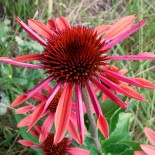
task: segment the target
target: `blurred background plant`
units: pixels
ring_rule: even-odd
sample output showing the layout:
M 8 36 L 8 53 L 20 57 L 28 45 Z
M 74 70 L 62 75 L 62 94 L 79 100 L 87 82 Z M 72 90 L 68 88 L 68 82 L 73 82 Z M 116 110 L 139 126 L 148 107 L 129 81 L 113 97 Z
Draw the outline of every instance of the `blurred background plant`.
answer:
M 93 27 L 103 24 L 101 23 L 110 24 L 124 16 L 135 14 L 137 15 L 137 22 L 144 18 L 148 20 L 147 24 L 137 32 L 111 50 L 112 53 L 121 55 L 128 54 L 135 54 L 143 51 L 148 52 L 155 50 L 155 4 L 154 0 L 134 0 L 136 1 L 128 0 L 81 0 L 49 0 L 45 1 L 37 0 L 0 0 L 0 56 L 7 56 L 12 57 L 20 55 L 24 55 L 24 53 L 31 53 L 43 51 L 43 47 L 29 37 L 20 27 L 15 20 L 15 16 L 19 16 L 25 23 L 28 18 L 32 18 L 46 22 L 50 17 L 54 18 L 60 15 L 65 16 L 75 25 L 81 24 L 87 26 Z M 143 127 L 146 126 L 155 129 L 155 90 L 149 90 L 139 89 L 138 91 L 146 98 L 148 102 L 144 103 L 131 99 L 129 109 L 125 112 L 109 101 L 102 104 L 102 108 L 106 117 L 110 123 L 110 127 L 111 135 L 109 140 L 106 141 L 100 137 L 101 144 L 104 150 L 110 154 L 120 155 L 133 154 L 133 149 L 139 149 L 138 145 L 133 144 L 131 140 L 141 143 L 145 142 L 143 131 Z M 44 76 L 43 72 L 39 70 L 29 69 L 17 67 L 13 67 L 10 65 L 0 64 L 0 154 L 2 153 L 8 155 L 20 155 L 25 154 L 30 155 L 34 155 L 35 153 L 31 148 L 24 147 L 17 143 L 17 140 L 25 136 L 26 138 L 25 129 L 19 131 L 16 125 L 21 116 L 15 116 L 14 112 L 8 108 L 10 104 L 15 98 L 17 95 L 21 94 L 35 86 L 40 80 L 40 75 Z M 155 83 L 155 62 L 147 61 L 122 61 L 115 64 L 119 67 L 128 69 L 128 76 L 134 77 L 139 76 L 147 79 Z M 91 137 L 88 137 L 85 142 L 84 147 L 89 149 L 92 155 L 96 153 L 95 148 L 91 141 Z M 87 124 L 87 118 L 85 118 L 88 129 L 90 124 Z M 98 97 L 102 97 L 100 93 Z

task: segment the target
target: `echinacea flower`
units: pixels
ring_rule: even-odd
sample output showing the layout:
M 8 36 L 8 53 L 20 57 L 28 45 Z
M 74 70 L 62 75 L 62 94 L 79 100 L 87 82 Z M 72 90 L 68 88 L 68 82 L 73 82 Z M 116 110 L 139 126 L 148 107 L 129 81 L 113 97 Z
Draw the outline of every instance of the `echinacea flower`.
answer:
M 44 117 L 45 118 L 41 127 L 41 129 L 39 137 L 39 142 L 41 142 L 45 140 L 52 127 L 54 121 L 56 109 L 62 92 L 62 88 L 59 88 L 59 90 L 50 103 L 47 109 L 43 112 L 45 104 L 48 103 L 49 95 L 52 93 L 53 89 L 50 85 L 49 86 L 48 84 L 43 87 L 43 92 L 38 92 L 35 94 L 34 94 L 32 98 L 36 101 L 41 102 L 36 105 L 37 106 L 31 105 L 29 105 L 23 106 L 15 110 L 15 113 L 18 114 L 23 114 L 28 113 L 28 115 L 19 122 L 17 126 L 20 127 L 28 126 L 28 131 L 42 118 Z M 72 108 L 70 116 L 69 123 L 67 129 L 71 136 L 80 144 L 82 144 L 84 140 L 85 139 L 80 139 L 80 136 L 76 130 L 77 126 L 76 113 L 76 109 L 75 104 L 72 104 Z M 20 96 L 27 95 L 25 94 L 24 94 Z M 83 126 L 85 129 L 84 123 Z M 86 129 L 85 130 L 86 132 Z
M 104 85 L 109 89 L 117 94 L 122 94 L 141 101 L 146 102 L 146 99 L 139 93 L 126 83 L 122 82 L 124 81 L 119 80 L 119 78 L 115 78 L 112 76 L 108 75 L 103 73 L 101 73 L 101 81 L 103 85 Z M 106 69 L 114 73 L 115 75 L 117 72 L 117 75 L 121 75 L 122 76 L 128 72 L 128 70 L 127 69 L 123 69 L 119 70 L 118 67 L 117 67 L 113 65 L 106 65 L 108 66 L 104 66 L 103 69 L 105 68 Z M 151 86 L 149 87 L 155 88 L 154 84 L 151 82 L 143 78 L 133 78 L 138 81 L 143 81 L 141 82 L 145 85 Z M 103 94 L 102 97 L 102 102 L 106 101 L 106 100 L 110 98 L 105 94 Z M 97 87 L 94 88 L 95 93 L 97 93 L 100 89 Z
M 148 139 L 152 145 L 145 144 L 141 144 L 140 146 L 143 151 L 136 151 L 135 150 L 134 155 L 155 155 L 155 131 L 152 130 L 152 129 L 145 127 L 144 130 L 144 132 Z
M 138 24 L 134 25 L 135 15 L 130 15 L 119 20 L 112 25 L 103 25 L 93 28 L 82 26 L 72 26 L 65 17 L 58 17 L 56 20 L 50 19 L 45 26 L 41 21 L 29 19 L 28 22 L 28 26 L 19 18 L 17 16 L 17 21 L 25 31 L 42 45 L 43 45 L 45 50 L 42 54 L 35 54 L 17 57 L 13 59 L 2 57 L 1 56 L 0 61 L 6 63 L 25 67 L 43 69 L 49 76 L 29 92 L 26 95 L 20 96 L 13 102 L 12 107 L 25 101 L 31 97 L 40 90 L 43 86 L 56 79 L 57 84 L 54 88 L 48 99 L 48 100 L 43 108 L 43 112 L 47 110 L 50 103 L 62 85 L 63 89 L 57 108 L 55 115 L 55 130 L 54 143 L 59 143 L 63 138 L 66 132 L 71 112 L 72 102 L 72 91 L 75 91 L 77 123 L 82 138 L 84 136 L 83 119 L 82 94 L 84 86 L 87 89 L 98 119 L 97 122 L 98 127 L 104 136 L 108 138 L 108 124 L 102 113 L 98 100 L 93 90 L 93 85 L 95 85 L 108 97 L 121 107 L 126 109 L 127 107 L 126 103 L 124 102 L 102 83 L 103 79 L 102 73 L 129 84 L 140 87 L 149 88 L 154 88 L 154 85 L 146 82 L 142 80 L 130 78 L 113 72 L 103 67 L 109 63 L 109 60 L 142 60 L 155 59 L 155 54 L 143 53 L 137 55 L 121 56 L 107 56 L 106 52 L 114 46 L 135 32 L 146 23 L 146 20 L 141 20 Z M 32 60 L 39 60 L 41 64 L 31 64 L 26 62 Z M 122 89 L 117 85 L 116 87 L 112 81 L 109 85 L 112 88 Z
M 80 148 L 71 147 L 72 139 L 70 138 L 63 138 L 59 143 L 55 144 L 53 143 L 54 139 L 54 134 L 49 134 L 45 140 L 41 143 L 40 144 L 36 144 L 33 142 L 29 140 L 19 140 L 18 142 L 21 144 L 25 146 L 34 147 L 32 148 L 37 148 L 41 149 L 44 155 L 69 155 L 67 154 L 76 155 L 89 155 L 89 151 L 84 149 Z M 38 137 L 40 133 L 40 128 L 37 126 L 36 130 L 34 130 L 30 133 L 34 136 L 37 136 Z

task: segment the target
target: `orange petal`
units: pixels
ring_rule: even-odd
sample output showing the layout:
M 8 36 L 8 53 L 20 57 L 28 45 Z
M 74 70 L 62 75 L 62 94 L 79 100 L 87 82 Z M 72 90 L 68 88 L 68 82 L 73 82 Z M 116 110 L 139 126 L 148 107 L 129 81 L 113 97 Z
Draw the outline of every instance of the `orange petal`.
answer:
M 109 40 L 111 40 L 117 37 L 131 28 L 134 23 L 134 22 L 136 18 L 136 16 L 134 15 L 130 15 L 132 16 L 127 16 L 122 18 L 114 23 L 112 27 L 111 25 L 111 27 L 106 33 L 104 37 L 105 38 Z
M 134 155 L 147 155 L 145 152 L 141 151 L 134 151 Z
M 146 128 L 145 126 L 144 130 L 145 134 L 150 142 L 155 146 L 155 131 L 154 131 L 149 128 Z
M 126 69 L 122 69 L 117 72 L 123 75 L 127 73 L 129 71 Z
M 148 88 L 153 89 L 155 89 L 155 85 L 150 81 L 147 80 L 143 78 L 134 78 L 135 80 L 142 84 L 146 86 L 148 86 Z
M 140 145 L 143 151 L 148 155 L 155 155 L 155 147 L 150 145 L 144 144 L 142 144 Z
M 51 31 L 46 25 L 41 22 L 37 20 L 35 20 L 29 19 L 28 22 L 29 27 L 35 31 L 39 34 L 48 39 L 51 39 L 53 35 Z
M 13 102 L 10 106 L 10 108 L 12 108 L 19 105 L 24 101 L 27 96 L 24 94 L 19 96 L 18 96 Z
M 72 89 L 73 85 L 71 83 L 67 83 L 65 86 L 61 96 L 59 100 L 55 116 L 55 130 L 56 130 L 54 138 L 54 144 L 56 144 L 60 142 L 64 137 L 64 135 L 65 135 L 69 120 L 71 111 L 72 101 Z
M 54 113 L 51 112 L 47 118 L 45 119 L 41 129 L 41 133 L 39 137 L 39 142 L 42 142 L 47 138 L 48 134 L 48 133 L 51 129 L 54 119 Z
M 17 127 L 20 128 L 21 127 L 28 126 L 30 119 L 32 115 L 31 113 L 30 115 L 28 115 L 17 124 Z
M 102 134 L 103 134 L 105 138 L 108 138 L 109 136 L 109 128 L 108 123 L 104 116 L 100 115 L 97 121 L 97 126 L 100 130 Z
M 28 127 L 28 132 L 32 127 L 40 118 L 42 114 L 45 104 L 45 102 L 41 102 L 43 103 L 39 104 L 32 114 L 30 120 Z
M 98 26 L 94 29 L 96 30 L 98 35 L 102 33 L 107 31 L 111 26 L 112 25 L 99 25 L 101 26 Z
M 148 102 L 147 101 L 142 95 L 132 88 L 128 86 L 122 85 L 120 85 L 121 88 L 130 94 L 132 95 L 130 97 L 140 100 L 144 102 Z M 129 95 L 128 94 L 128 96 L 129 96 Z
M 70 27 L 70 24 L 66 18 L 62 16 L 61 16 L 57 18 L 56 19 L 57 28 L 60 30 L 66 29 L 66 28 Z
M 78 144 L 82 144 L 82 142 L 79 137 L 79 135 L 76 130 L 72 119 L 70 119 L 68 127 L 68 131 L 71 136 L 72 138 L 73 136 L 73 138 Z
M 25 146 L 33 146 L 35 144 L 31 141 L 27 140 L 18 140 L 19 143 Z

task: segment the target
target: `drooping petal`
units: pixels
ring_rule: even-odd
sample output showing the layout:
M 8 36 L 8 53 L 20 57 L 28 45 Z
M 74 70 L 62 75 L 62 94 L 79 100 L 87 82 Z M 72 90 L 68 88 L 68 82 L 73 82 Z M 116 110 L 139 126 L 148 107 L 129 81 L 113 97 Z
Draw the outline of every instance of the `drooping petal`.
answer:
M 54 88 L 50 95 L 49 96 L 47 100 L 43 111 L 47 111 L 46 110 L 55 96 L 59 90 L 61 86 L 61 83 L 57 83 L 57 84 Z
M 98 35 L 102 33 L 107 31 L 111 26 L 112 25 L 99 25 L 101 26 L 98 26 L 94 29 L 96 30 Z
M 13 102 L 10 106 L 10 108 L 12 108 L 19 105 L 25 100 L 27 96 L 24 94 L 19 96 L 13 101 Z
M 32 110 L 34 106 L 29 105 L 27 106 L 26 106 L 16 109 L 15 112 L 17 114 L 23 114 L 28 112 Z
M 145 153 L 146 152 L 140 151 L 134 151 L 134 155 L 149 155 Z
M 114 23 L 111 27 L 106 33 L 104 37 L 105 38 L 109 40 L 111 40 L 117 37 L 128 30 L 132 27 L 136 18 L 136 16 L 134 15 L 130 15 L 132 16 L 127 16 L 122 18 Z
M 70 119 L 69 121 L 68 128 L 67 128 L 69 133 L 74 140 L 79 144 L 80 144 L 81 146 L 82 142 L 80 138 L 78 133 L 77 132 L 75 127 L 76 127 L 73 122 L 73 119 Z
M 39 104 L 31 115 L 30 121 L 28 125 L 28 132 L 40 118 L 43 112 L 43 109 L 45 105 L 45 104 L 44 100 L 43 102 Z
M 147 101 L 142 95 L 132 88 L 128 86 L 124 85 L 120 85 L 120 86 L 124 91 L 128 92 L 129 95 L 130 93 L 130 97 L 132 97 L 136 99 L 140 100 L 144 102 L 148 102 Z
M 13 65 L 18 66 L 24 67 L 33 68 L 43 69 L 45 67 L 43 65 L 39 65 L 33 64 L 25 63 L 18 61 L 16 61 L 12 59 L 5 57 L 0 57 L 0 62 L 3 62 L 4 63 Z
M 105 94 L 112 100 L 121 107 L 125 109 L 127 108 L 126 104 L 113 93 L 111 92 L 113 91 L 111 91 L 102 84 L 95 79 L 93 78 L 90 80 Z
M 150 145 L 144 144 L 142 144 L 140 145 L 143 151 L 148 155 L 155 155 L 155 147 Z
M 102 68 L 101 71 L 102 71 L 106 74 L 113 77 L 126 83 L 132 84 L 132 85 L 144 88 L 151 88 L 148 86 L 144 85 L 140 83 L 136 80 L 132 78 L 127 77 L 122 75 L 109 70 L 105 69 Z
M 56 24 L 58 29 L 61 30 L 65 29 L 69 27 L 70 27 L 70 23 L 69 22 L 65 17 L 61 16 L 60 15 L 57 19 L 56 17 Z
M 12 60 L 22 62 L 34 60 L 41 60 L 43 56 L 43 54 L 33 54 L 31 55 L 19 56 L 12 59 Z
M 30 147 L 34 145 L 35 144 L 31 141 L 27 140 L 18 140 L 18 144 L 19 143 L 25 146 L 30 146 Z
M 145 127 L 144 130 L 144 132 L 148 139 L 152 144 L 153 145 L 155 146 L 155 131 L 154 131 L 149 128 Z
M 54 119 L 55 114 L 51 112 L 47 118 L 45 119 L 41 129 L 41 132 L 39 138 L 39 142 L 42 142 L 47 138 L 48 134 L 48 133 L 51 129 Z
M 28 34 L 42 45 L 45 46 L 47 45 L 46 41 L 44 40 L 38 35 L 27 26 L 19 17 L 16 17 L 16 19 L 21 26 Z
M 67 149 L 68 152 L 73 155 L 89 155 L 91 153 L 89 151 L 81 148 L 73 148 L 69 147 L 71 148 Z
M 59 100 L 58 105 L 56 110 L 55 119 L 55 130 L 56 130 L 54 138 L 54 144 L 56 144 L 60 142 L 63 138 L 66 132 L 66 131 L 68 124 L 71 111 L 72 97 L 72 89 L 73 85 L 71 83 L 67 83 L 65 86 L 61 96 Z
M 129 71 L 126 69 L 122 69 L 118 71 L 118 73 L 123 75 L 127 73 Z
M 30 98 L 36 93 L 39 91 L 46 85 L 53 80 L 53 77 L 49 77 L 47 78 L 42 81 L 32 89 L 27 93 L 27 98 L 26 99 Z
M 113 60 L 154 60 L 155 58 L 155 54 L 151 53 L 144 52 L 146 53 L 143 53 L 135 55 L 130 55 L 116 56 L 110 56 L 110 59 Z
M 82 99 L 82 95 L 80 86 L 77 84 L 76 85 L 75 89 L 76 95 L 76 108 L 77 122 L 78 128 L 80 133 L 80 137 L 81 143 L 82 145 L 84 141 L 84 116 L 82 115 L 84 115 L 83 111 L 83 107 L 82 103 L 83 105 Z
M 146 102 L 146 100 L 142 97 L 144 96 L 142 96 L 137 92 L 132 89 L 132 87 L 130 90 L 130 87 L 124 87 L 123 86 L 121 87 L 118 85 L 112 82 L 103 76 L 102 76 L 98 74 L 95 75 L 104 83 L 113 89 L 123 94 L 136 99 Z M 122 87 L 123 87 L 125 89 L 122 89 Z
M 92 89 L 89 83 L 87 82 L 86 81 L 86 86 L 89 94 L 90 96 L 90 98 L 92 102 L 93 106 L 98 117 L 100 117 L 98 116 L 102 114 L 102 109 L 101 111 L 100 105 L 97 98 Z
M 131 28 L 127 31 L 122 34 L 113 40 L 105 46 L 104 46 L 102 50 L 105 51 L 112 48 L 114 46 L 120 42 L 125 39 L 129 36 L 135 32 L 140 28 L 146 23 L 146 20 L 143 20 Z
M 31 113 L 30 115 L 28 115 L 17 124 L 18 129 L 19 128 L 23 127 L 28 126 L 30 119 L 32 115 Z
M 21 95 L 16 98 L 14 102 L 10 105 L 10 108 L 12 108 L 16 106 L 22 104 L 20 103 L 24 102 L 30 98 L 34 96 L 32 95 L 34 95 L 48 83 L 53 80 L 53 77 L 49 77 L 45 79 L 37 85 L 26 94 Z
M 49 93 L 51 93 L 53 89 L 49 84 L 48 84 L 44 86 L 43 89 L 44 90 L 48 92 Z
M 51 30 L 44 24 L 38 20 L 29 19 L 28 21 L 28 25 L 31 29 L 35 31 L 39 34 L 48 39 L 51 39 L 53 35 Z
M 143 78 L 134 78 L 135 80 L 144 85 L 150 88 L 151 89 L 155 89 L 155 84 L 154 84 L 150 81 L 147 80 Z
M 106 138 L 110 137 L 109 136 L 109 126 L 107 121 L 103 115 L 100 115 L 97 120 L 97 126 L 101 132 L 104 136 Z
M 48 27 L 52 30 L 56 31 L 57 27 L 56 29 L 56 23 L 53 19 L 49 19 L 47 23 L 47 27 Z
M 43 93 L 38 91 L 38 92 L 35 93 L 32 97 L 33 99 L 38 101 L 42 101 L 47 99 L 47 95 L 43 94 Z

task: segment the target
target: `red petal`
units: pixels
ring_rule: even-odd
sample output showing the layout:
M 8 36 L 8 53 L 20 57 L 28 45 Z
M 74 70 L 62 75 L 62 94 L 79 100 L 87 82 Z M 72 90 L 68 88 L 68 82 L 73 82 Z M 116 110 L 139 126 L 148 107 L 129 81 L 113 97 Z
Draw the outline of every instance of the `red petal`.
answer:
M 83 145 L 84 139 L 84 119 L 83 114 L 84 116 L 83 112 L 84 114 L 83 109 L 83 105 L 82 98 L 81 89 L 79 85 L 77 83 L 75 88 L 76 96 L 76 109 L 77 119 L 77 123 L 80 134 L 81 145 L 82 143 Z
M 82 143 L 81 138 L 80 140 L 79 135 L 76 130 L 72 119 L 69 120 L 68 128 L 67 128 L 69 133 L 74 140 L 79 144 L 81 145 Z
M 37 20 L 35 20 L 29 19 L 28 22 L 29 27 L 35 31 L 39 34 L 48 39 L 51 39 L 53 35 L 51 30 L 44 24 L 41 22 Z
M 137 24 L 130 29 L 119 36 L 113 40 L 105 46 L 104 46 L 102 50 L 105 51 L 112 48 L 114 46 L 120 42 L 125 39 L 129 36 L 135 32 L 140 28 L 146 23 L 146 20 L 143 20 Z
M 20 128 L 21 127 L 28 126 L 30 119 L 32 115 L 31 113 L 30 115 L 28 115 L 17 124 L 17 127 Z
M 155 85 L 150 81 L 147 80 L 143 78 L 134 78 L 135 80 L 144 85 L 148 88 L 153 89 L 155 89 Z
M 3 62 L 4 63 L 13 65 L 22 67 L 35 68 L 42 69 L 45 67 L 43 65 L 39 65 L 33 64 L 25 63 L 18 61 L 16 61 L 12 59 L 4 57 L 0 57 L 0 62 Z
M 92 102 L 93 106 L 98 117 L 100 117 L 98 116 L 102 114 L 102 109 L 101 111 L 100 105 L 97 98 L 92 89 L 89 83 L 87 82 L 86 81 L 86 86 L 89 94 L 90 96 L 90 98 Z
M 39 104 L 31 115 L 31 117 L 28 127 L 28 131 L 33 127 L 31 126 L 35 126 L 34 125 L 40 118 L 43 112 L 43 109 L 45 105 L 45 102 L 41 102 L 43 103 Z
M 150 145 L 144 144 L 142 144 L 140 145 L 142 149 L 146 154 L 151 155 L 155 155 L 155 147 Z
M 21 26 L 27 33 L 41 44 L 41 45 L 45 46 L 48 44 L 44 41 L 46 40 L 44 40 L 38 35 L 27 26 L 19 17 L 16 17 L 16 19 Z
M 12 59 L 13 60 L 22 62 L 34 60 L 41 60 L 43 56 L 43 54 L 33 54 L 31 55 L 19 56 Z
M 136 16 L 134 15 L 130 15 L 132 16 L 127 16 L 122 18 L 113 24 L 109 30 L 107 31 L 104 37 L 105 38 L 109 40 L 111 40 L 117 37 L 128 30 L 132 27 L 136 18 Z
M 121 88 L 127 92 L 129 93 L 127 94 L 131 94 L 129 96 L 142 101 L 144 102 L 148 102 L 147 101 L 142 95 L 132 88 L 128 86 L 122 85 L 120 85 Z
M 97 126 L 100 130 L 102 134 L 103 134 L 105 138 L 108 138 L 109 136 L 109 129 L 108 122 L 107 121 L 103 115 L 100 115 L 97 121 Z
M 111 92 L 113 91 L 111 91 L 102 84 L 95 79 L 91 78 L 93 79 L 91 79 L 94 84 L 105 94 L 112 100 L 121 107 L 125 109 L 127 108 L 125 103 L 114 94 Z
M 145 152 L 141 151 L 134 151 L 134 155 L 147 155 Z
M 66 131 L 68 124 L 71 111 L 72 99 L 72 89 L 73 85 L 71 83 L 67 83 L 65 86 L 61 96 L 59 100 L 55 116 L 55 130 L 56 130 L 54 138 L 54 144 L 57 144 L 58 143 L 63 139 L 66 132 Z
M 28 112 L 32 110 L 34 106 L 33 106 L 27 105 L 29 106 L 25 106 L 17 109 L 15 111 L 16 114 L 23 114 Z
M 70 24 L 66 18 L 62 16 L 59 16 L 56 20 L 57 28 L 60 30 L 66 29 L 66 28 L 70 27 Z
M 41 129 L 41 133 L 39 137 L 39 142 L 43 142 L 47 137 L 48 136 L 48 132 L 49 132 L 52 126 L 54 119 L 54 113 L 51 112 L 47 118 L 45 120 L 43 124 Z
M 31 141 L 27 140 L 18 140 L 18 144 L 19 143 L 25 146 L 33 146 L 35 144 Z
M 54 20 L 53 19 L 49 19 L 51 20 L 48 20 L 47 25 L 47 27 L 51 28 L 50 29 L 55 31 L 56 29 L 56 24 Z
M 75 155 L 89 155 L 91 153 L 89 151 L 81 148 L 70 148 L 67 150 L 70 154 Z
M 101 26 L 98 26 L 94 29 L 96 30 L 98 35 L 102 33 L 107 31 L 111 26 L 112 25 L 99 25 Z
M 145 134 L 150 142 L 155 146 L 155 131 L 154 131 L 149 128 L 146 128 L 145 126 L 144 130 Z
M 19 96 L 18 96 L 13 102 L 10 106 L 10 108 L 12 108 L 19 105 L 24 101 L 27 96 L 24 94 Z
M 110 56 L 110 59 L 113 60 L 154 60 L 155 58 L 155 54 L 151 53 L 145 53 L 147 52 L 135 55 L 131 55 L 117 56 Z
M 142 101 L 146 102 L 146 100 L 137 92 L 133 89 L 127 86 L 123 86 L 123 85 L 120 87 L 121 86 L 112 82 L 108 79 L 98 74 L 95 75 L 104 83 L 113 89 L 121 93 L 122 94 L 126 95 L 130 97 L 135 98 Z
M 149 88 L 149 87 L 140 83 L 136 80 L 122 75 L 106 69 L 101 69 L 104 73 L 115 78 L 124 82 L 127 83 L 140 87 L 145 88 Z

